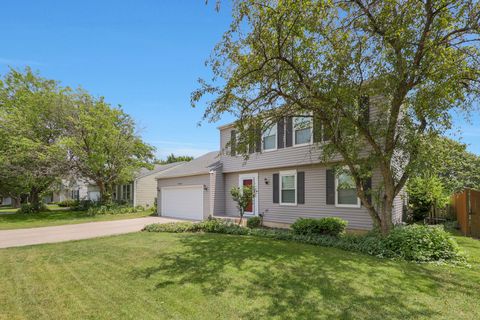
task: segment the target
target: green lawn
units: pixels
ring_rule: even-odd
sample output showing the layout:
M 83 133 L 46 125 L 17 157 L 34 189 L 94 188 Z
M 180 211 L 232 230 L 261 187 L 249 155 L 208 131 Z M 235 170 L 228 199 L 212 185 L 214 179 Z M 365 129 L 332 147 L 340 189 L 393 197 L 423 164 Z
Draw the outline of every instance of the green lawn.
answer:
M 135 233 L 126 235 L 57 244 L 5 249 L 0 250 L 0 319 L 272 319 L 410 319 L 480 319 L 480 241 L 458 237 L 460 243 L 470 256 L 471 268 L 417 264 L 380 259 L 330 248 L 256 238 L 213 234 L 188 234 Z
M 86 211 L 71 211 L 66 208 L 61 208 L 57 206 L 49 206 L 50 211 L 33 214 L 1 214 L 6 213 L 14 212 L 17 210 L 10 208 L 0 208 L 0 230 L 27 228 L 50 226 L 69 224 L 74 224 L 97 221 L 105 221 L 127 219 L 143 217 L 153 214 L 151 210 L 141 212 L 125 214 L 88 216 Z

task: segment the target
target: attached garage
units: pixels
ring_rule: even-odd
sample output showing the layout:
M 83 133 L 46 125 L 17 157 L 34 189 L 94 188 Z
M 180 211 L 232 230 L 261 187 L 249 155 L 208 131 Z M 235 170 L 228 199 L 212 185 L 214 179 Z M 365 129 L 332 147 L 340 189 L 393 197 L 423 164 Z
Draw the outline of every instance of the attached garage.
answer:
M 204 185 L 191 185 L 189 186 L 180 186 L 164 187 L 160 189 L 161 193 L 161 209 L 162 215 L 175 218 L 195 220 L 202 220 L 204 217 L 203 207 L 204 208 Z
M 221 172 L 222 167 L 218 160 L 218 152 L 211 152 L 189 162 L 183 163 L 173 168 L 160 173 L 156 176 L 157 184 L 157 213 L 162 216 L 194 220 L 202 220 L 219 213 L 223 213 L 223 176 Z

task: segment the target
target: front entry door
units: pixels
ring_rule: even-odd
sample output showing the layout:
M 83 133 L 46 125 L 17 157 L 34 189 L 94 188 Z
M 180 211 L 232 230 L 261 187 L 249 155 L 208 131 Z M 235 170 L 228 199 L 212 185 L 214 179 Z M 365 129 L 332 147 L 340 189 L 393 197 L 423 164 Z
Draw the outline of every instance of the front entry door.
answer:
M 243 186 L 246 187 L 252 187 L 253 185 L 253 179 L 249 179 L 247 178 L 248 179 L 243 179 Z M 247 207 L 245 213 L 253 214 L 253 201 L 250 201 L 250 202 Z
M 246 209 L 245 214 L 256 215 L 258 214 L 258 192 L 257 188 L 258 174 L 254 173 L 256 174 L 244 174 L 240 175 L 239 180 L 239 186 L 242 187 L 253 187 L 255 191 L 255 195 L 253 200 L 249 203 Z

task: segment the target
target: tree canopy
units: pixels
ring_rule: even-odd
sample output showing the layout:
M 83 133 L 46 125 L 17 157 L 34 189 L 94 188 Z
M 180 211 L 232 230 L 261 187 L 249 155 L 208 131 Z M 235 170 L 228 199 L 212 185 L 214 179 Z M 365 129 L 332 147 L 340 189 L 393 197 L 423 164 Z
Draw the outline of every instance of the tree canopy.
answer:
M 477 1 L 400 1 L 396 0 L 374 1 L 357 0 L 349 1 L 312 0 L 308 1 L 264 1 L 244 0 L 234 2 L 233 21 L 214 51 L 208 63 L 214 75 L 211 81 L 200 79 L 200 88 L 192 93 L 192 103 L 195 107 L 205 97 L 209 98 L 204 117 L 208 121 L 217 121 L 223 113 L 228 112 L 238 117 L 239 144 L 250 144 L 254 138 L 246 128 L 259 127 L 263 130 L 284 116 L 312 115 L 322 123 L 321 131 L 329 137 L 329 142 L 321 145 L 324 163 L 340 157 L 354 178 L 358 195 L 375 223 L 385 234 L 392 228 L 392 211 L 394 198 L 402 191 L 408 178 L 419 166 L 419 149 L 423 138 L 439 135 L 451 126 L 451 109 L 470 110 L 474 99 L 479 95 L 479 74 L 480 7 Z M 370 200 L 365 185 L 373 170 L 378 170 L 381 177 L 380 187 L 372 191 L 377 194 L 375 203 Z M 363 118 L 363 100 L 369 97 L 373 117 Z
M 188 162 L 194 159 L 194 157 L 193 156 L 183 155 L 176 155 L 172 153 L 164 160 L 158 160 L 157 162 L 160 164 L 168 164 L 178 162 Z
M 65 120 L 67 109 L 67 98 L 65 89 L 60 87 L 57 82 L 40 77 L 27 68 L 24 73 L 13 70 L 5 77 L 0 88 L 0 117 L 1 121 L 0 130 L 1 141 L 0 164 L 0 189 L 2 193 L 17 199 L 22 194 L 29 194 L 32 203 L 38 210 L 40 203 L 40 195 L 47 190 L 60 175 L 68 170 L 67 151 L 63 139 L 67 130 Z
M 68 146 L 74 170 L 81 176 L 95 182 L 99 188 L 102 201 L 107 202 L 111 200 L 112 188 L 115 184 L 124 183 L 132 179 L 136 171 L 143 167 L 151 167 L 153 162 L 153 154 L 154 148 L 144 143 L 141 138 L 136 132 L 135 123 L 131 117 L 118 108 L 113 108 L 101 98 L 95 98 L 84 92 L 79 92 L 72 98 L 73 108 L 69 121 L 69 127 Z
M 112 184 L 120 183 L 132 178 L 135 171 L 142 167 L 148 167 L 153 159 L 153 147 L 145 144 L 136 132 L 135 123 L 131 117 L 118 108 L 113 108 L 101 98 L 96 98 L 82 90 L 75 91 L 67 87 L 62 87 L 57 81 L 46 79 L 28 68 L 23 72 L 13 69 L 0 80 L 0 195 L 9 196 L 17 200 L 27 193 L 35 211 L 40 208 L 40 197 L 62 179 L 75 174 L 80 178 L 87 178 L 98 185 L 105 200 L 109 200 L 109 191 Z
M 468 188 L 480 190 L 480 156 L 467 151 L 467 146 L 464 144 L 446 137 L 436 137 L 422 143 L 421 150 L 419 154 L 419 162 L 421 165 L 418 170 L 412 173 L 412 177 L 424 178 L 437 177 L 448 195 L 461 191 L 466 188 Z

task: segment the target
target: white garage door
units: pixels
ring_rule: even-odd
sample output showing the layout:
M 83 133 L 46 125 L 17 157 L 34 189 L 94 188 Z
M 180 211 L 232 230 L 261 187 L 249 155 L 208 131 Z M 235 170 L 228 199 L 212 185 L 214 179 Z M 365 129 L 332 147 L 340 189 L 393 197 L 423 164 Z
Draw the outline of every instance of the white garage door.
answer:
M 190 186 L 184 187 L 166 187 L 161 189 L 161 205 L 162 215 L 164 216 L 187 219 L 199 220 L 203 220 L 203 186 Z

